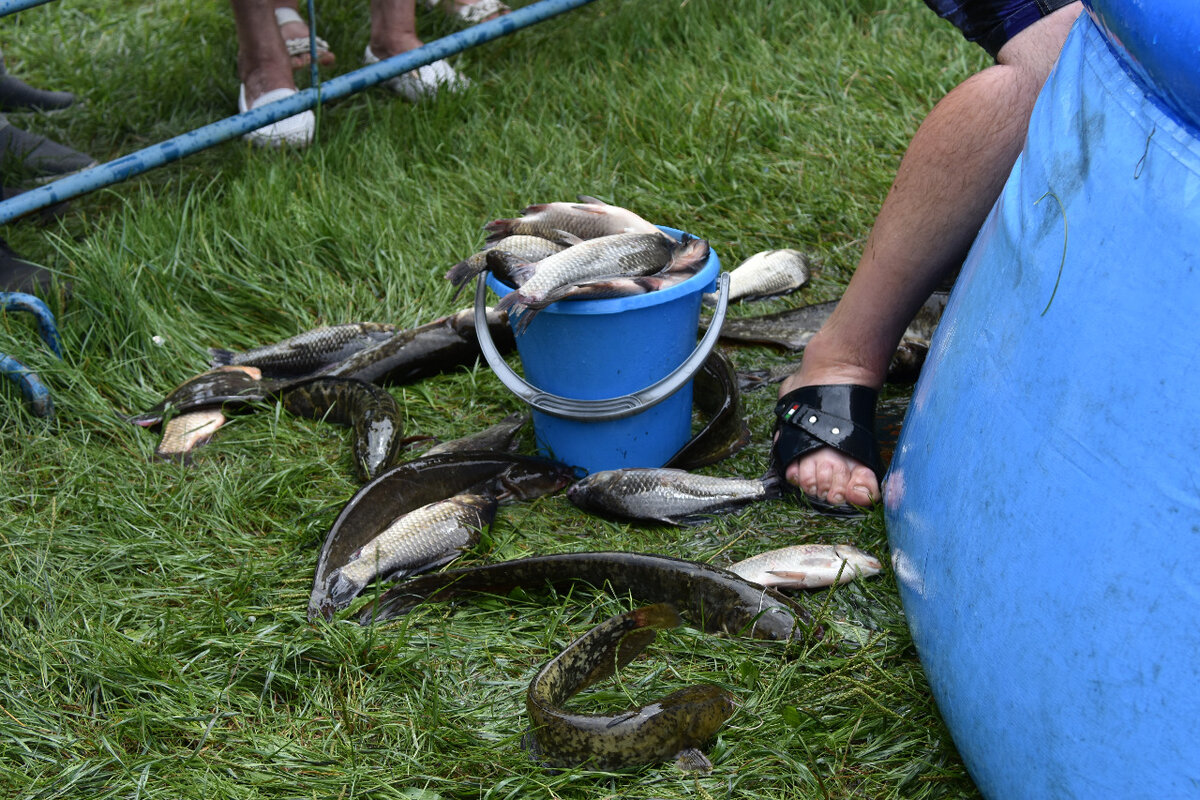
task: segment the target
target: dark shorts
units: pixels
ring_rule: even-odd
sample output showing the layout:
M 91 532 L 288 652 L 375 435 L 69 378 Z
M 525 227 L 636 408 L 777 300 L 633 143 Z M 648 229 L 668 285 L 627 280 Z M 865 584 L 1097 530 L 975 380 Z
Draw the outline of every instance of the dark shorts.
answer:
M 934 11 L 957 27 L 967 40 L 979 44 L 994 58 L 1002 47 L 1018 33 L 1050 13 L 1069 4 L 1075 0 L 925 0 L 926 4 Z

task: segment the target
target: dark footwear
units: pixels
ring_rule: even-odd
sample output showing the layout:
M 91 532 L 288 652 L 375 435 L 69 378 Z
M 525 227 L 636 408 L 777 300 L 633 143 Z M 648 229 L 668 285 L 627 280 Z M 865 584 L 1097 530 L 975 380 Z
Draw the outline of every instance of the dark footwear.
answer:
M 43 267 L 23 260 L 4 241 L 0 239 L 0 291 L 11 292 L 22 292 L 37 295 L 43 294 L 49 289 L 52 277 L 50 271 Z
M 825 446 L 832 447 L 867 466 L 882 480 L 883 470 L 876 437 L 873 430 L 877 392 L 869 387 L 853 384 L 803 386 L 781 397 L 775 408 L 777 436 L 772 447 L 772 467 L 779 477 L 781 486 L 803 503 L 822 513 L 834 515 L 854 515 L 862 512 L 851 505 L 834 506 L 809 495 L 786 480 L 786 469 L 789 464 L 804 455 Z
M 55 111 L 67 108 L 75 102 L 75 95 L 69 92 L 42 90 L 31 86 L 11 75 L 3 74 L 0 78 L 0 111 L 8 112 L 27 111 Z
M 98 162 L 89 155 L 74 150 L 40 135 L 28 132 L 9 124 L 0 129 L 0 182 L 8 186 L 26 181 L 44 183 L 95 166 Z

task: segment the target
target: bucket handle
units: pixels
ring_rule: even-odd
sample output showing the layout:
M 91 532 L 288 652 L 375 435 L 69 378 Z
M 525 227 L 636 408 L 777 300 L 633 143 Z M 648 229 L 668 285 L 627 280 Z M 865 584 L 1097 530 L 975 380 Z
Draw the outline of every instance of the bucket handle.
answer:
M 549 415 L 570 420 L 587 421 L 614 420 L 631 416 L 665 400 L 685 385 L 706 360 L 717 343 L 728 304 L 729 274 L 723 272 L 717 277 L 718 291 L 717 305 L 706 332 L 692 353 L 670 374 L 646 388 L 626 395 L 594 400 L 567 398 L 542 391 L 526 381 L 509 367 L 496 347 L 488 328 L 485 303 L 486 295 L 485 272 L 478 276 L 474 313 L 476 335 L 484 358 L 505 387 L 532 408 Z

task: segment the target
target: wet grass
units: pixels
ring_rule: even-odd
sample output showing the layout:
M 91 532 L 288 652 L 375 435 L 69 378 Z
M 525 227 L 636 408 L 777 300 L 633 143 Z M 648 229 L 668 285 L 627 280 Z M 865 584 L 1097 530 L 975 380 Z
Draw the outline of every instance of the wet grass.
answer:
M 0 316 L 0 351 L 20 356 L 51 385 L 58 413 L 50 422 L 32 418 L 10 383 L 0 389 L 0 794 L 15 798 L 974 797 L 975 791 L 933 705 L 905 623 L 893 574 L 803 598 L 831 631 L 822 642 L 780 647 L 709 636 L 687 628 L 667 633 L 587 707 L 619 707 L 705 680 L 732 690 L 741 706 L 709 749 L 715 771 L 696 780 L 667 765 L 614 774 L 542 771 L 521 751 L 525 685 L 542 662 L 591 625 L 632 603 L 584 589 L 557 596 L 539 593 L 422 609 L 398 623 L 365 629 L 347 619 L 311 626 L 304 613 L 318 548 L 337 510 L 355 492 L 346 429 L 294 418 L 269 405 L 234 419 L 188 468 L 152 462 L 155 436 L 121 421 L 206 365 L 206 348 L 261 345 L 325 323 L 372 319 L 412 326 L 460 308 L 441 273 L 482 244 L 481 224 L 536 202 L 590 193 L 709 239 L 729 268 L 760 249 L 791 246 L 814 253 L 822 269 L 805 295 L 734 310 L 748 315 L 838 296 L 908 138 L 926 109 L 981 60 L 917 0 L 861 0 L 827 4 L 706 0 L 600 0 L 578 11 L 468 52 L 457 59 L 476 89 L 415 108 L 374 89 L 322 109 L 318 145 L 301 153 L 258 152 L 235 140 L 76 201 L 59 223 L 6 225 L 2 235 L 21 253 L 56 270 L 73 289 L 50 296 L 66 344 L 63 362 L 44 354 L 27 319 Z M 232 113 L 237 89 L 232 22 L 224 3 L 109 0 L 86 5 L 46 4 L 0 20 L 9 69 L 38 86 L 71 88 L 88 101 L 58 116 L 12 116 L 12 121 L 109 160 Z M 585 517 L 560 496 L 506 507 L 468 563 L 587 548 L 641 550 L 722 563 L 790 542 L 848 541 L 886 557 L 882 516 L 833 522 L 772 502 L 690 529 L 633 526 Z M 409 432 L 449 438 L 475 430 L 517 408 L 485 366 L 394 388 Z M 706 472 L 755 476 L 765 471 L 773 389 L 746 395 L 755 444 Z M 325 4 L 322 29 L 344 68 L 354 66 L 366 38 L 365 4 Z M 740 369 L 774 366 L 795 357 L 756 347 L 731 352 Z M 434 12 L 420 14 L 427 40 L 450 30 Z

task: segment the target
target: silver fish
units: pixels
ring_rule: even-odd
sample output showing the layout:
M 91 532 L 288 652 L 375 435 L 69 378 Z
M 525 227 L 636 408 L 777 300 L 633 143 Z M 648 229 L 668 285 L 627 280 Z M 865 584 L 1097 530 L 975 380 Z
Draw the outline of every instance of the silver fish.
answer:
M 754 502 L 779 496 L 779 480 L 773 473 L 759 479 L 710 477 L 673 468 L 626 468 L 592 473 L 568 488 L 567 495 L 572 503 L 584 510 L 628 519 L 655 521 L 677 525 L 696 524 L 708 516 L 732 511 Z
M 554 241 L 540 236 L 524 235 L 512 235 L 486 246 L 485 249 L 472 255 L 450 268 L 444 276 L 457 288 L 455 298 L 466 283 L 482 272 L 492 267 L 498 257 L 507 257 L 525 262 L 535 263 L 579 241 L 576 236 L 568 240 Z
M 498 219 L 484 226 L 489 233 L 488 240 L 493 241 L 507 236 L 525 234 L 553 236 L 554 232 L 565 231 L 583 239 L 588 239 L 620 233 L 643 233 L 663 235 L 658 228 L 633 212 L 586 195 L 578 195 L 579 203 L 555 202 L 530 205 L 524 209 L 521 217 L 509 219 Z
M 758 252 L 730 272 L 729 302 L 770 298 L 794 292 L 807 284 L 811 275 L 808 258 L 804 253 L 793 249 L 779 249 Z M 716 305 L 716 294 L 707 294 L 703 299 L 707 305 Z
M 511 315 L 523 316 L 526 311 L 534 310 L 556 289 L 592 279 L 650 275 L 664 270 L 681 272 L 705 262 L 708 257 L 708 244 L 704 240 L 689 238 L 681 242 L 659 235 L 639 233 L 635 234 L 615 234 L 585 241 L 537 262 L 536 272 L 521 283 L 520 288 L 504 296 L 495 307 L 497 311 L 509 311 Z M 528 324 L 528 319 L 521 320 L 520 327 Z
M 186 464 L 190 463 L 191 451 L 209 442 L 214 433 L 228 420 L 219 408 L 209 408 L 184 413 L 173 417 L 164 424 L 161 440 L 155 451 L 155 457 L 161 460 L 174 461 Z
M 267 377 L 289 377 L 306 375 L 320 368 L 343 360 L 359 350 L 390 338 L 397 330 L 397 326 L 387 323 L 361 322 L 319 327 L 281 341 L 239 352 L 216 348 L 209 349 L 213 366 L 234 365 L 251 365 L 261 368 Z
M 376 578 L 390 580 L 425 571 L 450 562 L 478 540 L 480 531 L 490 525 L 495 515 L 498 500 L 491 496 L 463 494 L 420 507 L 399 517 L 376 537 L 353 553 L 347 563 L 331 572 L 328 577 L 329 597 L 339 607 L 346 605 Z
M 845 544 L 837 545 L 807 544 L 786 547 L 768 551 L 735 563 L 726 569 L 747 580 L 767 587 L 802 588 L 810 589 L 830 586 L 836 583 L 845 584 L 857 577 L 868 577 L 878 574 L 882 567 L 879 560 L 859 548 Z

